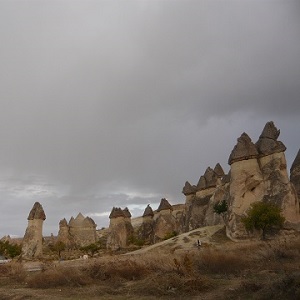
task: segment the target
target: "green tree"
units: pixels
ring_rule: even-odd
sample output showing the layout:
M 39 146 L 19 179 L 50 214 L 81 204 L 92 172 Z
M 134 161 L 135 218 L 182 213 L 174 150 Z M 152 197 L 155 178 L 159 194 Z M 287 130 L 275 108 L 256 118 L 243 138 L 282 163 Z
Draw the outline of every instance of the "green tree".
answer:
M 215 204 L 213 208 L 215 213 L 216 213 L 222 216 L 223 220 L 228 209 L 228 205 L 226 201 L 224 200 L 223 200 L 221 201 L 220 202 Z
M 248 231 L 252 231 L 255 229 L 262 230 L 262 239 L 265 239 L 267 231 L 274 228 L 278 228 L 278 229 L 282 228 L 285 218 L 281 214 L 281 208 L 276 205 L 271 203 L 261 202 L 256 202 L 251 205 L 247 216 L 242 218 L 242 222 Z
M 0 241 L 0 254 L 8 257 L 13 258 L 21 254 L 22 247 L 21 246 L 21 245 L 16 244 L 12 244 L 7 241 Z
M 170 239 L 178 235 L 179 234 L 175 231 L 171 231 L 173 232 L 168 232 L 163 239 L 166 240 Z
M 85 253 L 89 254 L 93 257 L 96 252 L 101 249 L 101 247 L 100 243 L 93 243 L 91 244 L 90 244 L 86 246 L 81 247 L 80 250 L 85 252 Z
M 65 250 L 66 248 L 65 242 L 64 244 L 62 241 L 57 241 L 56 243 L 48 247 L 51 249 L 51 250 L 58 253 L 59 258 L 61 258 L 61 252 Z
M 228 208 L 228 205 L 226 201 L 224 200 L 220 201 L 220 202 L 215 204 L 213 208 L 214 210 L 214 212 L 218 213 L 216 214 L 221 214 L 227 212 Z

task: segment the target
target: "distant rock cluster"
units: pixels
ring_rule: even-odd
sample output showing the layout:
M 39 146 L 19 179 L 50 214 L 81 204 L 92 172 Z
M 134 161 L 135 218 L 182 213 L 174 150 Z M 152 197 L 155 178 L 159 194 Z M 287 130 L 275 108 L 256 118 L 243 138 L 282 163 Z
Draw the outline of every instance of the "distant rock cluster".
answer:
M 184 208 L 184 205 L 176 205 L 172 206 L 164 197 L 161 201 L 159 206 L 156 211 L 153 211 L 150 205 L 147 205 L 143 214 L 141 224 L 134 229 L 131 223 L 131 215 L 129 212 L 128 208 L 123 209 L 114 207 L 111 212 L 110 217 L 109 233 L 107 243 L 107 248 L 113 250 L 126 248 L 132 240 L 136 239 L 148 245 L 162 240 L 174 232 L 179 232 L 181 227 L 181 220 Z
M 245 132 L 240 136 L 229 157 L 228 162 L 231 170 L 226 175 L 221 165 L 217 163 L 213 169 L 208 167 L 199 179 L 197 185 L 192 185 L 187 180 L 182 191 L 186 198 L 184 204 L 172 205 L 164 197 L 155 211 L 148 204 L 138 225 L 132 226 L 131 214 L 128 208 L 122 209 L 114 206 L 109 217 L 110 221 L 106 245 L 108 249 L 115 250 L 125 248 L 136 241 L 141 241 L 147 245 L 155 243 L 176 234 L 190 231 L 200 227 L 225 224 L 227 236 L 234 240 L 248 238 L 249 234 L 241 222 L 241 218 L 246 215 L 252 203 L 260 201 L 273 203 L 280 207 L 285 218 L 285 227 L 300 230 L 300 215 L 299 210 L 300 188 L 300 149 L 290 169 L 290 180 L 287 170 L 287 166 L 284 152 L 287 147 L 278 139 L 280 132 L 275 126 L 273 122 L 267 122 L 257 142 L 253 143 L 250 137 Z M 97 242 L 96 224 L 92 219 L 79 213 L 76 218 L 71 217 L 68 223 L 65 218 L 59 222 L 59 231 L 57 240 L 62 242 L 70 248 L 87 245 Z M 28 224 L 23 241 L 22 256 L 29 259 L 36 258 L 42 256 L 42 245 L 43 241 L 42 230 L 43 222 L 46 218 L 44 211 L 40 203 L 36 202 L 28 215 Z M 214 206 L 223 201 L 227 203 L 228 210 L 222 217 L 214 212 Z
M 132 227 L 126 236 L 133 234 L 147 243 L 151 244 L 161 240 L 168 236 L 173 232 L 181 233 L 190 231 L 200 227 L 225 224 L 227 236 L 234 240 L 248 238 L 249 234 L 242 223 L 241 218 L 246 215 L 252 203 L 257 201 L 261 201 L 274 203 L 280 207 L 285 218 L 285 227 L 300 230 L 299 198 L 300 194 L 300 149 L 290 171 L 291 177 L 289 181 L 285 156 L 286 146 L 278 139 L 280 132 L 275 126 L 273 122 L 267 122 L 257 142 L 253 143 L 248 135 L 244 133 L 239 137 L 229 157 L 228 162 L 231 170 L 226 175 L 221 165 L 217 163 L 213 169 L 208 167 L 195 186 L 186 181 L 182 191 L 186 198 L 184 205 L 179 206 L 177 210 L 166 199 L 162 199 L 158 208 L 154 213 L 149 204 L 144 211 L 142 223 L 133 232 Z M 223 201 L 227 202 L 228 210 L 222 217 L 214 212 L 214 206 Z M 111 221 L 110 234 L 115 237 L 119 234 L 125 237 Z M 114 243 L 122 248 L 127 246 L 124 239 L 124 243 Z M 117 215 L 122 219 L 121 213 Z M 113 244 L 108 244 L 109 248 Z
M 89 217 L 84 217 L 80 212 L 75 219 L 73 216 L 68 223 L 65 218 L 59 222 L 59 226 L 58 241 L 60 241 L 70 248 L 77 246 L 83 247 L 96 242 L 97 238 L 96 231 L 96 225 L 93 219 Z

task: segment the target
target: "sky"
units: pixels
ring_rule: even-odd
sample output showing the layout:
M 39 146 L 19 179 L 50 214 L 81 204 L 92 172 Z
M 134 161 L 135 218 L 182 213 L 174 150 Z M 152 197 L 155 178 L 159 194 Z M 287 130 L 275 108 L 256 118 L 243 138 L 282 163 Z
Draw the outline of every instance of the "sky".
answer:
M 272 120 L 281 131 L 280 139 L 287 147 L 286 156 L 289 169 L 300 147 L 300 2 L 286 0 L 216 1 L 182 0 L 148 1 L 30 0 L 0 0 L 0 7 L 0 235 L 23 236 L 26 230 L 28 214 L 36 200 L 43 205 L 47 218 L 44 224 L 44 235 L 57 234 L 59 221 L 81 213 L 94 219 L 99 228 L 109 226 L 109 214 L 113 206 L 129 208 L 133 217 L 141 215 L 148 203 L 156 210 L 161 198 L 167 198 L 171 204 L 184 203 L 185 199 L 182 190 L 186 180 L 195 185 L 208 166 L 213 168 L 218 161 L 225 171 L 229 171 L 228 158 L 239 136 L 246 131 L 255 143 L 266 122 Z

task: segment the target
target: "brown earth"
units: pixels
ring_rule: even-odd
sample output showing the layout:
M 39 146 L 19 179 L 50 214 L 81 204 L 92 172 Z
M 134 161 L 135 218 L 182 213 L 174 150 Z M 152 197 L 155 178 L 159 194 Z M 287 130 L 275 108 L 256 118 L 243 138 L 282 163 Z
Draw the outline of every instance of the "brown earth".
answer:
M 300 299 L 300 238 L 299 233 L 292 231 L 284 231 L 266 241 L 250 240 L 238 243 L 233 242 L 226 237 L 223 226 L 213 226 L 195 230 L 173 238 L 155 245 L 122 255 L 104 255 L 100 257 L 86 260 L 77 260 L 57 262 L 25 262 L 21 263 L 13 262 L 9 264 L 0 266 L 0 299 L 14 300 L 21 299 L 121 299 L 220 299 Z M 201 240 L 201 247 L 197 246 L 197 239 Z

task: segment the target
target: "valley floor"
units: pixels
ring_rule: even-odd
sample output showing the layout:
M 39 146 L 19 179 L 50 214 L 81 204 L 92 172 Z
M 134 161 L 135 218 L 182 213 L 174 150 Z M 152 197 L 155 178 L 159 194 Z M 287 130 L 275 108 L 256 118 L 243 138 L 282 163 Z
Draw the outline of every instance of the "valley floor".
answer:
M 273 299 L 300 299 L 300 238 L 299 233 L 292 231 L 283 231 L 277 236 L 267 241 L 250 241 L 239 243 L 234 243 L 226 238 L 222 227 L 200 229 L 168 240 L 155 247 L 151 247 L 124 255 L 106 255 L 94 259 L 58 262 L 11 263 L 0 266 L 0 299 L 14 300 L 29 299 L 101 299 L 105 300 L 112 299 L 196 299 Z M 201 247 L 196 246 L 197 239 L 202 239 Z

